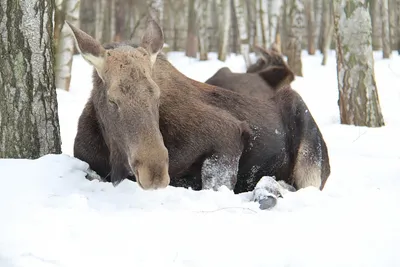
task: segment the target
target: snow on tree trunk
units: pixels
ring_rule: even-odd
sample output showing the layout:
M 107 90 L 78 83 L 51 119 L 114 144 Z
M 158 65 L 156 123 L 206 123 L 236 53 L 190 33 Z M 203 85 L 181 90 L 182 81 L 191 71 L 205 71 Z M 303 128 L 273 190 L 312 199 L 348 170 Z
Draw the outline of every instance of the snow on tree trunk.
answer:
M 302 0 L 289 0 L 287 3 L 289 12 L 287 13 L 288 19 L 287 45 L 285 53 L 287 54 L 288 60 L 288 65 L 297 76 L 302 76 L 302 64 L 301 60 L 302 40 L 305 26 L 304 5 Z
M 225 62 L 227 53 L 229 37 L 229 32 L 231 25 L 231 5 L 230 0 L 221 0 L 222 12 L 222 16 L 220 26 L 219 28 L 220 30 L 219 34 L 220 38 L 218 54 L 218 59 Z
M 390 36 L 389 31 L 389 19 L 388 14 L 389 16 L 388 5 L 388 0 L 381 0 L 380 3 L 380 9 L 382 24 L 382 42 L 383 58 L 389 58 L 391 54 Z
M 268 3 L 268 30 L 269 28 L 268 35 L 267 46 L 269 47 L 275 42 L 276 42 L 279 18 L 280 16 L 280 12 L 282 4 L 282 0 L 269 0 Z
M 369 9 L 371 17 L 372 31 L 372 45 L 374 50 L 381 50 L 382 48 L 382 24 L 380 14 L 380 3 L 378 3 L 382 0 L 369 0 L 370 4 L 370 9 Z
M 208 39 L 207 32 L 208 34 L 207 28 L 208 24 L 207 24 L 209 16 L 208 10 L 209 1 L 207 0 L 200 0 L 202 1 L 197 1 L 196 8 L 197 13 L 196 15 L 198 27 L 198 31 L 199 49 L 200 58 L 199 59 L 203 61 L 208 59 L 208 54 L 207 56 L 208 50 Z
M 106 0 L 97 0 L 96 3 L 96 11 L 95 30 L 95 37 L 98 41 L 102 42 L 103 37 L 104 23 L 104 16 L 105 12 Z
M 63 22 L 64 26 L 62 27 L 58 42 L 57 41 L 56 54 L 55 79 L 56 87 L 68 91 L 70 86 L 72 65 L 74 49 L 74 40 L 72 35 L 68 27 Z M 79 18 L 80 0 L 63 0 L 63 5 L 62 11 L 65 15 L 65 19 L 75 26 L 79 27 Z
M 0 46 L 1 64 L 0 73 L 0 158 L 37 158 L 50 153 L 61 153 L 60 127 L 58 117 L 58 109 L 53 69 L 53 47 L 52 43 L 53 33 L 53 14 L 54 2 L 49 0 L 41 0 L 19 1 L 17 5 L 15 0 L 0 0 L 0 30 Z
M 337 70 L 341 123 L 359 126 L 378 127 L 383 126 L 384 122 L 380 107 L 378 93 L 375 80 L 374 71 L 374 63 L 372 47 L 372 31 L 370 15 L 368 11 L 368 5 L 366 0 L 345 0 L 344 9 L 341 0 L 334 0 L 334 20 L 336 36 Z
M 240 42 L 240 53 L 243 55 L 246 67 L 247 69 L 251 64 L 249 53 L 250 51 L 249 38 L 246 27 L 245 14 L 244 6 L 243 2 L 239 0 L 234 0 L 235 6 L 236 14 L 238 22 L 238 26 Z
M 307 41 L 308 47 L 308 54 L 310 55 L 314 55 L 315 53 L 315 42 L 314 44 L 315 36 L 315 18 L 314 5 L 314 1 L 312 0 L 305 0 L 305 12 L 307 20 L 307 31 L 308 43 Z

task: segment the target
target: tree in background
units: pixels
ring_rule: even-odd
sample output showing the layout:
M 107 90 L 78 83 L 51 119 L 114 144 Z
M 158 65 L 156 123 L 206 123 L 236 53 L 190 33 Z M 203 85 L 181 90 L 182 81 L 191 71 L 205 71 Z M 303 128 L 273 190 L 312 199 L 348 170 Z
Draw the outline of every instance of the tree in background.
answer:
M 52 0 L 42 0 L 20 1 L 16 4 L 15 0 L 0 0 L 0 25 L 6 27 L 0 33 L 0 54 L 1 58 L 0 79 L 0 158 L 37 158 L 49 153 L 61 153 L 61 146 L 60 129 L 58 117 L 58 109 L 53 68 L 53 11 L 54 5 Z
M 80 0 L 56 0 L 55 23 L 56 24 L 55 29 L 60 31 L 54 34 L 55 38 L 56 57 L 55 74 L 56 87 L 68 91 L 70 86 L 72 65 L 73 60 L 74 48 L 74 42 L 73 37 L 71 33 L 67 27 L 64 27 L 65 20 L 69 21 L 73 26 L 79 27 L 79 18 Z
M 379 127 L 384 125 L 384 122 L 380 107 L 378 95 L 374 74 L 374 63 L 372 47 L 372 30 L 370 14 L 368 12 L 368 5 L 367 0 L 334 0 L 334 19 L 336 38 L 337 68 L 340 116 L 342 124 L 349 124 L 358 126 Z
M 287 3 L 287 13 L 288 17 L 287 19 L 288 23 L 287 28 L 287 36 L 285 39 L 287 42 L 287 46 L 285 52 L 288 58 L 288 65 L 297 76 L 303 76 L 302 71 L 301 50 L 302 52 L 302 38 L 305 30 L 305 26 L 304 5 L 303 0 L 288 0 Z

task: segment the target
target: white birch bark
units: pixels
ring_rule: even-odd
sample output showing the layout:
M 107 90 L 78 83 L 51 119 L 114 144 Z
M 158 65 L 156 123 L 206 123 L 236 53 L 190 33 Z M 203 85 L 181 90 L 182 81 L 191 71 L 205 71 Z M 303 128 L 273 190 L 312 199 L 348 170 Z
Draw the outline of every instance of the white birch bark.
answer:
M 106 4 L 106 0 L 97 0 L 96 3 L 96 11 L 95 30 L 95 39 L 101 42 L 103 41 L 102 38 L 103 40 L 104 21 L 105 8 Z
M 219 33 L 220 39 L 218 53 L 218 59 L 225 62 L 227 53 L 229 37 L 229 32 L 231 25 L 231 7 L 230 0 L 221 0 L 222 11 L 222 15 L 219 29 L 220 29 Z
M 236 12 L 236 17 L 237 15 L 239 33 L 240 43 L 240 51 L 244 58 L 245 63 L 247 69 L 251 64 L 249 53 L 250 51 L 249 38 L 246 27 L 245 14 L 245 9 L 244 11 L 245 6 L 242 1 L 238 0 L 234 0 Z
M 68 27 L 64 25 L 61 31 L 59 40 L 57 45 L 56 52 L 56 61 L 55 72 L 56 80 L 55 78 L 57 88 L 63 89 L 68 91 L 70 86 L 72 65 L 74 48 L 74 40 L 72 35 Z M 63 11 L 65 15 L 65 19 L 73 25 L 79 27 L 79 20 L 80 0 L 63 0 Z
M 268 36 L 267 47 L 270 47 L 272 44 L 276 42 L 277 29 L 280 16 L 280 12 L 282 4 L 282 0 L 269 0 L 268 3 L 268 29 L 269 27 Z
M 341 0 L 334 0 L 334 19 L 336 36 L 337 70 L 337 74 L 339 94 L 339 105 L 342 124 L 348 124 L 360 126 L 377 127 L 383 126 L 384 122 L 380 107 L 374 72 L 374 63 L 372 47 L 372 30 L 370 14 L 369 15 L 367 0 L 345 0 L 346 5 L 344 7 Z
M 304 4 L 302 0 L 290 0 L 287 2 L 289 11 L 287 14 L 289 15 L 288 20 L 287 45 L 286 52 L 288 59 L 288 65 L 297 76 L 302 76 L 302 64 L 301 59 L 302 41 L 305 28 L 305 23 Z
M 389 27 L 389 21 L 388 0 L 380 0 L 380 10 L 382 25 L 382 44 L 383 58 L 390 58 L 391 52 L 390 38 Z
M 109 0 L 111 1 L 110 20 L 110 40 L 111 42 L 115 40 L 116 32 L 116 0 Z

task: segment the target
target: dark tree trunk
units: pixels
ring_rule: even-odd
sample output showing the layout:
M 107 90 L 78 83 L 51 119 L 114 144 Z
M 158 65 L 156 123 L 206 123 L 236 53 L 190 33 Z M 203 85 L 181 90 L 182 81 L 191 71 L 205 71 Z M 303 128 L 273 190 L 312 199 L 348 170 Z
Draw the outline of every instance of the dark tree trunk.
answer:
M 198 46 L 197 35 L 196 16 L 195 8 L 195 1 L 197 0 L 189 0 L 188 19 L 188 26 L 186 48 L 186 56 L 196 58 L 197 56 L 197 50 Z
M 5 29 L 0 32 L 0 55 L 1 59 L 0 78 L 0 157 L 11 158 L 37 158 L 49 153 L 61 153 L 60 128 L 58 118 L 57 102 L 53 67 L 54 57 L 52 40 L 53 36 L 53 0 L 43 0 L 20 1 L 18 5 L 14 0 L 0 0 L 0 25 L 6 25 Z

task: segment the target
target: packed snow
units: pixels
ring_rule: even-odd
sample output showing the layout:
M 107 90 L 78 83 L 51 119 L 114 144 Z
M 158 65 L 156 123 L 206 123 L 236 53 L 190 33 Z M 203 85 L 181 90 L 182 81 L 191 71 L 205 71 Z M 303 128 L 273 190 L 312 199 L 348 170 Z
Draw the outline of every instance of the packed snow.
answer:
M 125 181 L 115 187 L 108 183 L 85 179 L 87 164 L 72 157 L 77 121 L 91 90 L 91 67 L 78 55 L 74 57 L 70 93 L 58 89 L 59 113 L 64 155 L 47 155 L 36 160 L 0 159 L 2 183 L 0 190 L 0 267 L 45 267 L 130 266 L 141 267 L 154 266 L 217 267 L 270 266 L 279 267 L 400 266 L 400 126 L 400 57 L 394 52 L 391 59 L 382 59 L 381 53 L 375 52 L 375 73 L 386 126 L 381 128 L 371 128 L 340 125 L 339 120 L 335 54 L 331 51 L 327 66 L 321 66 L 322 55 L 308 56 L 305 51 L 302 56 L 304 77 L 297 77 L 291 86 L 301 94 L 320 127 L 328 146 L 332 172 L 323 191 L 312 188 L 303 189 L 296 192 L 286 192 L 273 209 L 261 211 L 251 192 L 235 195 L 225 187 L 216 192 L 210 190 L 198 191 L 171 187 L 155 191 L 143 191 L 135 182 Z M 203 62 L 185 57 L 183 52 L 170 52 L 167 57 L 183 74 L 203 82 L 224 65 L 235 71 L 245 71 L 242 56 L 231 55 L 226 62 L 217 61 L 215 53 L 210 53 L 210 60 Z

